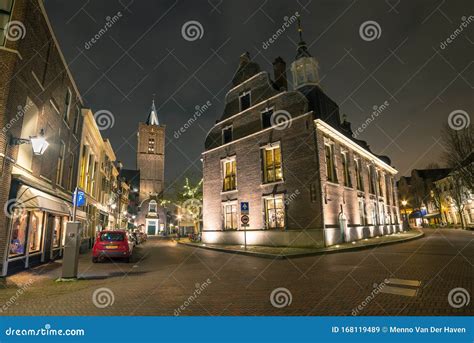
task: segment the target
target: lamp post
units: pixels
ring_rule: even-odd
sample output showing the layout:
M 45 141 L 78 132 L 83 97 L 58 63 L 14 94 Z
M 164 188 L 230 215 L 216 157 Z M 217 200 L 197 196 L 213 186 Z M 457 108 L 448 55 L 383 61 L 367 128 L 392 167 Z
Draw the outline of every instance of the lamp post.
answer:
M 404 215 L 403 228 L 405 230 L 407 222 L 406 208 L 407 202 L 408 204 L 407 200 L 402 200 L 401 203 L 402 203 Z

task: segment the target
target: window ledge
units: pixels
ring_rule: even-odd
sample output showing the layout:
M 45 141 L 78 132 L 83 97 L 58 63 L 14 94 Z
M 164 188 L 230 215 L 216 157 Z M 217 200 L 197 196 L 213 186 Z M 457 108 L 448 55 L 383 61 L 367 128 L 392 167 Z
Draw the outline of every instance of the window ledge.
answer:
M 221 191 L 220 195 L 221 194 L 222 195 L 234 193 L 239 191 L 238 190 L 237 188 L 235 189 L 225 191 Z
M 275 181 L 273 182 L 263 183 L 260 185 L 261 187 L 270 186 L 281 184 L 284 184 L 285 182 L 284 178 L 283 180 Z
M 337 187 L 341 186 L 340 184 L 332 181 L 327 180 L 325 183 L 329 185 Z

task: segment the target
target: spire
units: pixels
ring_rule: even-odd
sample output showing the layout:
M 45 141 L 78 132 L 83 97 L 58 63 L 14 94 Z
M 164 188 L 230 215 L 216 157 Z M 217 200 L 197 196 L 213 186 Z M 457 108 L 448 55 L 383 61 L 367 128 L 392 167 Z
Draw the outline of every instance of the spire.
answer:
M 303 35 L 302 34 L 303 30 L 301 25 L 301 21 L 299 17 L 298 18 L 298 25 L 299 41 L 297 49 L 296 60 L 302 57 L 311 57 L 311 55 L 308 50 L 306 43 L 303 39 Z
M 151 107 L 150 112 L 147 119 L 146 124 L 149 125 L 159 125 L 158 117 L 154 99 L 155 95 L 153 94 L 152 106 Z

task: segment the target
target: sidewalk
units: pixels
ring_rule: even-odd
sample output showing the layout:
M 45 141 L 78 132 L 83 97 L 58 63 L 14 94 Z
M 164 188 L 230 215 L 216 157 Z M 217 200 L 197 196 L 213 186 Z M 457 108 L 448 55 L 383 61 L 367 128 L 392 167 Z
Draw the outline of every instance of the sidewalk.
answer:
M 247 255 L 265 258 L 280 259 L 302 257 L 330 253 L 344 252 L 369 248 L 378 246 L 403 242 L 423 237 L 424 233 L 419 230 L 412 230 L 385 236 L 369 238 L 349 243 L 345 243 L 324 248 L 307 248 L 285 247 L 257 246 L 247 246 L 247 251 L 242 245 L 232 245 L 212 244 L 196 243 L 190 242 L 189 239 L 182 239 L 177 243 L 180 244 L 205 249 L 237 254 Z

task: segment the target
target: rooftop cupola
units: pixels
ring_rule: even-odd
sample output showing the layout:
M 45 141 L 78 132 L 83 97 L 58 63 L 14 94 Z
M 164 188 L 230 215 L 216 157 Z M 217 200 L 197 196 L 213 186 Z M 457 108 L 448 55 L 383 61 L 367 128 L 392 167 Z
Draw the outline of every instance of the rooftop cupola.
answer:
M 316 59 L 312 57 L 308 50 L 306 43 L 303 39 L 301 23 L 300 19 L 298 17 L 298 25 L 299 41 L 295 61 L 291 64 L 291 68 L 293 80 L 294 89 L 297 89 L 303 86 L 310 85 L 319 85 L 319 80 L 318 63 Z

